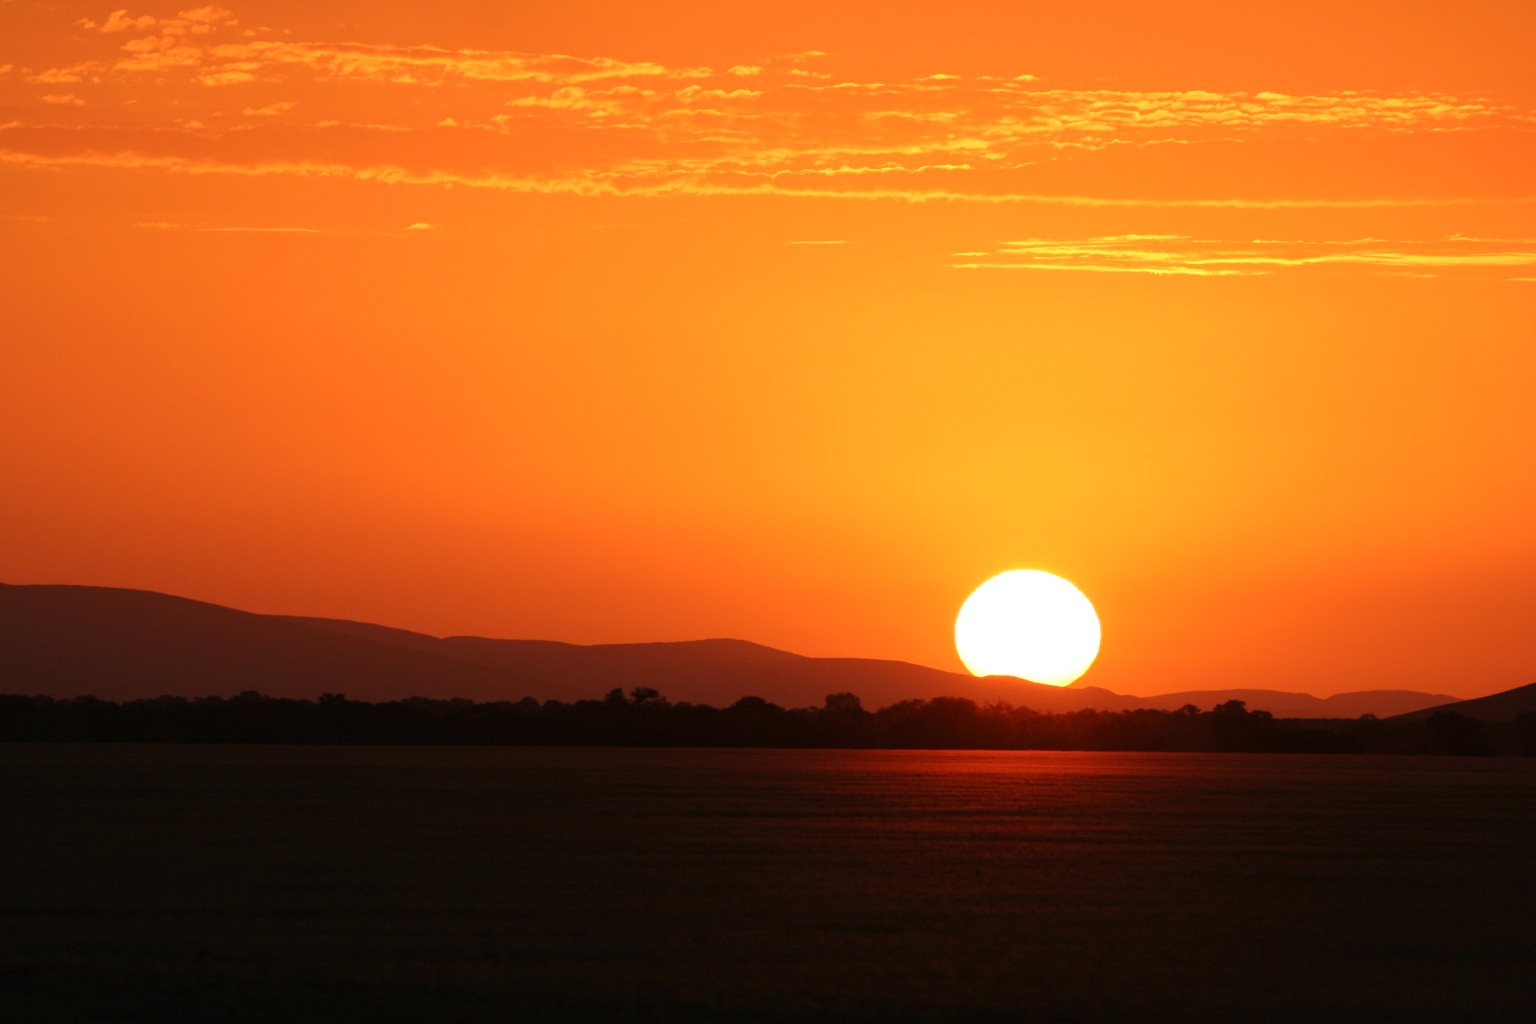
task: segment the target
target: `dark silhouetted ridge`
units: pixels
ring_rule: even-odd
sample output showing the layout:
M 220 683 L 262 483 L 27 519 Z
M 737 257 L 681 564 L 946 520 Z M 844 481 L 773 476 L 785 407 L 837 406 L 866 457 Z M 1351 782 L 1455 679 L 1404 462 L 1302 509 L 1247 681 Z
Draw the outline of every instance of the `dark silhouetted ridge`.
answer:
M 148 591 L 76 586 L 0 586 L 0 690 L 66 696 L 87 694 L 118 700 L 164 695 L 194 696 L 231 695 L 254 689 L 276 696 L 313 697 L 323 692 L 355 692 L 376 699 L 398 699 L 422 693 L 487 697 L 506 695 L 506 676 L 488 668 L 434 654 L 316 628 L 294 619 L 261 615 Z
M 1412 718 L 1428 718 L 1438 713 L 1448 712 L 1485 722 L 1510 722 L 1523 715 L 1536 714 L 1536 682 L 1505 691 L 1474 699 L 1454 702 L 1414 711 L 1399 717 Z
M 1143 706 L 1170 709 L 1186 704 L 1195 704 L 1203 708 L 1228 700 L 1241 700 L 1251 708 L 1267 710 L 1279 718 L 1353 718 L 1368 714 L 1386 717 L 1422 708 L 1447 696 L 1402 690 L 1349 691 L 1321 699 L 1310 694 L 1258 689 L 1238 689 L 1216 691 L 1184 691 L 1143 698 Z
M 486 701 L 587 699 L 614 689 L 655 688 L 673 701 L 724 706 L 750 695 L 787 707 L 819 707 L 828 693 L 856 693 L 868 708 L 951 695 L 984 704 L 999 701 L 1042 711 L 1176 709 L 1188 703 L 1205 709 L 1235 699 L 1279 717 L 1355 717 L 1368 712 L 1384 717 L 1449 702 L 1450 696 L 1396 691 L 1369 691 L 1326 698 L 1261 690 L 1190 691 L 1151 697 L 1124 696 L 1094 686 L 1051 687 L 1001 675 L 983 678 L 892 660 L 807 657 L 737 639 L 586 645 L 550 641 L 431 635 L 356 621 L 252 613 L 155 592 L 86 586 L 0 584 L 0 692 L 126 700 L 162 696 L 228 696 L 252 690 L 274 697 L 309 699 L 324 693 L 344 693 L 356 700 L 385 701 L 415 696 Z

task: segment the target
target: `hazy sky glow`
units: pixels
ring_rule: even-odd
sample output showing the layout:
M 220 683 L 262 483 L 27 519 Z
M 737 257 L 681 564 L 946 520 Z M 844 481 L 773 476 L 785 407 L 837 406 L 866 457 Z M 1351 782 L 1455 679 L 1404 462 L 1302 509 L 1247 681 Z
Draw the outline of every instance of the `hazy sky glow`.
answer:
M 0 20 L 0 580 L 145 587 L 252 609 L 372 620 L 425 631 L 597 642 L 736 636 L 807 654 L 896 658 L 959 670 L 950 632 L 958 605 L 980 581 L 1009 568 L 1045 568 L 1081 586 L 1104 622 L 1102 654 L 1083 681 L 1132 694 L 1233 685 L 1315 692 L 1404 687 L 1473 696 L 1536 680 L 1536 75 L 1536 11 L 1527 2 L 1392 4 L 1071 3 L 1044 12 L 1009 3 L 249 3 L 191 8 L 3 0 Z

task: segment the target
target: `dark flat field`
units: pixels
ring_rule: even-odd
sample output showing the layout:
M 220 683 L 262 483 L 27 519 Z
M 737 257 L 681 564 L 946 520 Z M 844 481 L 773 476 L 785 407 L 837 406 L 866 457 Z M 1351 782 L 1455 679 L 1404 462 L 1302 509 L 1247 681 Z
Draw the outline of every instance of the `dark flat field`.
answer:
M 1152 754 L 365 747 L 0 746 L 0 1018 L 18 1021 L 159 1020 L 955 1020 L 1536 1020 L 1536 760 Z

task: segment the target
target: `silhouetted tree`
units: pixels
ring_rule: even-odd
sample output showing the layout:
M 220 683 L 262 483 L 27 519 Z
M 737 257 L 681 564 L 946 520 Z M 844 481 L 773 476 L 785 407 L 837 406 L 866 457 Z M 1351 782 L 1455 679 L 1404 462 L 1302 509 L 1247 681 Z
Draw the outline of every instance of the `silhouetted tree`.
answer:
M 1260 752 L 1274 749 L 1274 726 L 1272 713 L 1262 710 L 1249 712 L 1244 701 L 1230 700 L 1213 707 L 1210 718 L 1211 734 L 1217 749 L 1223 751 Z
M 822 706 L 789 710 L 752 695 L 724 708 L 671 702 L 654 687 L 634 687 L 627 693 L 616 687 L 599 700 L 493 702 L 420 698 L 370 704 L 327 693 L 315 701 L 267 697 L 250 690 L 230 699 L 165 697 L 117 703 L 87 696 L 68 700 L 0 694 L 0 741 L 128 742 L 577 744 L 590 745 L 912 747 L 942 748 L 1485 754 L 1501 751 L 1536 756 L 1536 715 L 1524 715 L 1513 723 L 1488 725 L 1449 711 L 1425 719 L 1281 721 L 1234 700 L 1203 713 L 1189 706 L 1178 710 L 1078 711 L 1055 715 L 999 702 L 984 706 L 956 697 L 903 701 L 870 713 L 853 693 L 829 694 Z
M 1426 723 L 1430 740 L 1434 747 L 1430 752 L 1466 756 L 1487 756 L 1493 753 L 1487 732 L 1482 723 L 1467 716 L 1451 711 L 1438 711 L 1429 717 Z
M 869 734 L 871 714 L 863 708 L 860 698 L 851 692 L 827 694 L 819 717 L 824 741 L 839 745 L 859 746 L 863 744 Z
M 1516 749 L 1522 757 L 1536 757 L 1536 712 L 1520 714 L 1514 719 L 1511 728 L 1515 741 Z

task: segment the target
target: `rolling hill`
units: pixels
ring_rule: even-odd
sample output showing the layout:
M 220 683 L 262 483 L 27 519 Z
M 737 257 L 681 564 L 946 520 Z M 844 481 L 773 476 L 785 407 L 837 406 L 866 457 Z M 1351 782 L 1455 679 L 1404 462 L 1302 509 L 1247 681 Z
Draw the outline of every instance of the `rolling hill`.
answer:
M 551 699 L 574 700 L 599 696 L 612 688 L 654 687 L 673 700 L 724 705 L 751 694 L 786 706 L 820 705 L 828 692 L 854 692 L 871 708 L 911 699 L 958 695 L 982 702 L 1001 700 L 1042 710 L 1208 707 L 1234 698 L 1282 717 L 1355 717 L 1368 711 L 1383 717 L 1447 703 L 1452 697 L 1404 691 L 1371 691 L 1327 697 L 1259 690 L 1190 691 L 1151 697 L 1122 696 L 1094 686 L 1051 687 L 1002 676 L 980 678 L 897 661 L 807 657 L 736 639 L 597 645 L 457 636 L 444 638 L 366 623 L 320 618 L 257 614 L 154 592 L 85 586 L 0 584 L 0 692 L 69 697 L 90 694 L 113 701 L 168 695 L 198 697 L 254 690 L 273 696 L 312 698 L 326 691 L 374 701 L 419 696 L 481 700 Z
M 1439 711 L 1449 711 L 1485 722 L 1496 722 L 1511 721 L 1523 714 L 1536 713 L 1536 682 L 1523 686 L 1479 698 L 1440 705 L 1418 710 L 1399 716 L 1407 718 L 1427 718 Z

